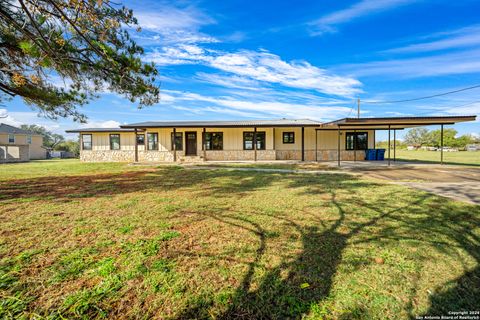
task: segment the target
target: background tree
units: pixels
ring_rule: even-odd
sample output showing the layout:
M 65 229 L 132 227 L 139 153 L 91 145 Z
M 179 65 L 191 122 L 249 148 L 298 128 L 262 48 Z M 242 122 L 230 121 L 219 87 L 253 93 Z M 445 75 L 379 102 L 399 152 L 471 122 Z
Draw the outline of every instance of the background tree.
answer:
M 78 141 L 68 140 L 67 141 L 61 142 L 55 147 L 55 150 L 58 151 L 65 151 L 73 153 L 74 157 L 78 157 L 80 153 L 80 148 L 79 143 Z
M 142 63 L 140 57 L 145 51 L 130 38 L 127 28 L 137 26 L 137 21 L 130 10 L 112 3 L 107 0 L 0 0 L 0 101 L 16 96 L 22 97 L 26 103 L 33 105 L 44 115 L 51 118 L 70 117 L 78 121 L 85 121 L 85 117 L 77 108 L 96 96 L 96 92 L 107 90 L 123 95 L 133 102 L 138 100 L 140 107 L 158 102 L 159 98 L 159 88 L 155 84 L 156 69 L 153 64 Z
M 411 128 L 406 134 L 404 138 L 405 143 L 409 145 L 413 145 L 414 146 L 419 147 L 428 143 L 430 139 L 428 130 L 425 128 Z
M 443 141 L 443 145 L 447 147 L 458 147 L 457 142 L 455 137 L 458 133 L 455 129 L 451 128 L 446 128 L 445 130 L 444 128 Z M 429 132 L 429 145 L 432 146 L 437 147 L 437 148 L 441 146 L 441 130 L 439 129 L 437 130 L 433 130 Z
M 54 133 L 51 132 L 45 129 L 44 127 L 36 125 L 21 125 L 21 129 L 29 131 L 43 136 L 44 137 L 43 141 L 43 145 L 50 148 L 55 149 L 56 146 L 61 143 L 65 141 L 65 139 L 62 135 Z

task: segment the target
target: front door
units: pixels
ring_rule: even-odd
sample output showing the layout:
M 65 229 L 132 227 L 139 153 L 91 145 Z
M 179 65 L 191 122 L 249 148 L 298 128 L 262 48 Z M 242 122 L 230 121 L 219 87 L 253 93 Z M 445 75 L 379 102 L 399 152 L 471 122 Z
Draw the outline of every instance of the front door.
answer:
M 195 132 L 186 132 L 186 155 L 197 155 L 197 133 Z

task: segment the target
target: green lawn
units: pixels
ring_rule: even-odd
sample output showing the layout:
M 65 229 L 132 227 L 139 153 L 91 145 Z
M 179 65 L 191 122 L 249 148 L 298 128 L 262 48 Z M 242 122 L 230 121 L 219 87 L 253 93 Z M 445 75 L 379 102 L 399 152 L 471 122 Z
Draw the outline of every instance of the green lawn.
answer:
M 401 149 L 396 151 L 396 155 L 398 160 L 414 161 L 433 162 L 440 162 L 440 152 L 434 151 L 414 150 L 410 151 L 405 149 Z M 453 164 L 472 165 L 480 166 L 480 151 L 474 152 L 460 151 L 458 152 L 444 152 L 444 162 L 449 164 Z M 393 159 L 393 150 L 391 155 Z
M 176 319 L 207 318 L 229 319 L 233 318 L 380 319 L 409 319 L 417 315 L 445 314 L 449 311 L 478 310 L 480 291 L 480 207 L 449 200 L 396 185 L 364 180 L 356 176 L 340 174 L 310 175 L 217 170 L 191 170 L 177 166 L 138 167 L 121 164 L 86 164 L 59 160 L 0 166 L 0 318 L 69 319 L 105 318 Z

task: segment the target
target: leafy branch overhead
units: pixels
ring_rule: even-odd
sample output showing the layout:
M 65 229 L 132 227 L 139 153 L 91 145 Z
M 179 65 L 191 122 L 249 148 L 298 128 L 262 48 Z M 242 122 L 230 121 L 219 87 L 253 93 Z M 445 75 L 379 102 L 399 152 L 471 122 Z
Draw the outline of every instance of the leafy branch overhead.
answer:
M 85 117 L 77 108 L 94 98 L 96 93 L 105 90 L 121 94 L 133 102 L 139 101 L 140 106 L 150 105 L 159 101 L 159 87 L 154 83 L 158 72 L 153 64 L 142 63 L 140 57 L 145 51 L 133 41 L 127 30 L 136 27 L 137 21 L 130 10 L 107 1 L 97 0 L 0 0 L 0 101 L 15 96 L 21 97 L 28 103 L 36 107 L 46 116 L 51 118 L 70 117 L 78 121 L 85 121 Z

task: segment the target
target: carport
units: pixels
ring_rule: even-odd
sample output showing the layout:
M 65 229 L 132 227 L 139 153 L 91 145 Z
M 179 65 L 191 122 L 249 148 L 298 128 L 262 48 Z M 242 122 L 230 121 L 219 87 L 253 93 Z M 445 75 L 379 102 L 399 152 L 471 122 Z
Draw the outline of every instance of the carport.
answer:
M 443 164 L 443 147 L 444 125 L 452 125 L 461 122 L 475 121 L 476 116 L 431 116 L 427 117 L 392 117 L 360 118 L 346 118 L 322 124 L 316 129 L 318 134 L 319 131 L 337 131 L 338 148 L 337 149 L 337 158 L 338 166 L 341 166 L 341 138 L 342 132 L 349 131 L 371 130 L 374 134 L 373 143 L 375 149 L 375 132 L 381 130 L 388 130 L 388 148 L 387 152 L 388 162 L 389 166 L 392 159 L 391 135 L 393 130 L 393 161 L 396 161 L 396 134 L 397 130 L 403 130 L 407 128 L 420 127 L 426 126 L 439 125 L 441 130 L 440 153 L 439 163 Z M 315 147 L 315 154 L 319 152 L 316 142 Z

